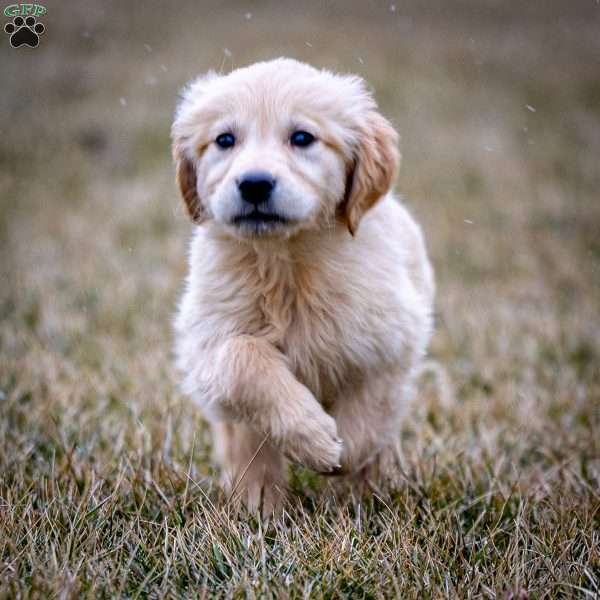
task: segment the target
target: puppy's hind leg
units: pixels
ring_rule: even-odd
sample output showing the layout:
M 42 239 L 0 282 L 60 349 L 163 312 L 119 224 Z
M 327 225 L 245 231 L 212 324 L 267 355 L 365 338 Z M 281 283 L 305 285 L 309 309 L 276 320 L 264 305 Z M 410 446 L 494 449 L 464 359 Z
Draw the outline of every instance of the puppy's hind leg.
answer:
M 257 432 L 244 423 L 224 422 L 214 422 L 212 426 L 216 458 L 221 470 L 221 484 L 232 501 L 241 499 L 250 512 L 258 512 L 261 508 L 263 516 L 267 516 L 279 509 L 286 495 L 285 466 L 286 462 L 280 451 L 270 443 L 266 436 Z

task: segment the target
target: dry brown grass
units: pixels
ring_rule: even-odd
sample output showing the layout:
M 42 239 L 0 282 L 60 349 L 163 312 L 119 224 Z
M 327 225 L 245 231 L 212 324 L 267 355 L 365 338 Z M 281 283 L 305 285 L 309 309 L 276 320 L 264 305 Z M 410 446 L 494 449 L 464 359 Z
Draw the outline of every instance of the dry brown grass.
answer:
M 201 594 L 243 597 L 598 597 L 600 593 L 600 40 L 600 5 L 582 0 L 569 3 L 454 2 L 422 9 L 418 3 L 275 3 L 246 8 L 243 4 L 129 3 L 119 13 L 117 2 L 48 3 L 47 30 L 39 49 L 13 51 L 3 39 L 1 52 L 0 231 L 0 597 L 192 596 Z M 284 54 L 365 75 L 375 87 L 383 108 L 403 135 L 404 167 L 397 186 L 425 228 L 439 282 L 437 331 L 418 402 L 403 433 L 402 485 L 370 497 L 334 498 L 326 483 L 302 470 L 294 473 L 295 499 L 283 521 L 268 524 L 234 514 L 212 485 L 208 436 L 199 416 L 178 392 L 170 355 L 170 320 L 184 273 L 188 225 L 172 182 L 168 134 L 176 90 L 194 73 Z

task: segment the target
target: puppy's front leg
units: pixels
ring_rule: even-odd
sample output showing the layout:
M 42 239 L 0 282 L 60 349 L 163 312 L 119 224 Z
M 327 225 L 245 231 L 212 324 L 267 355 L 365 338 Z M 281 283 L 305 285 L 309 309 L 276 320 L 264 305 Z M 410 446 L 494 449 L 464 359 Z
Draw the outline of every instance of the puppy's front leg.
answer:
M 339 465 L 342 448 L 334 419 L 327 414 L 309 390 L 297 380 L 288 367 L 286 357 L 265 339 L 242 335 L 228 339 L 219 346 L 214 356 L 203 361 L 202 372 L 199 383 L 205 391 L 205 401 L 209 410 L 215 409 L 227 418 L 248 423 L 256 430 L 265 434 L 293 461 L 321 472 L 328 472 Z
M 400 371 L 366 377 L 362 384 L 344 391 L 342 400 L 333 407 L 332 414 L 335 418 L 339 434 L 344 441 L 344 450 L 342 454 L 340 474 L 358 474 L 366 468 L 385 463 L 388 457 L 395 455 L 396 447 L 400 439 L 402 417 L 412 396 L 411 383 L 407 373 Z M 368 469 L 369 474 L 376 469 Z

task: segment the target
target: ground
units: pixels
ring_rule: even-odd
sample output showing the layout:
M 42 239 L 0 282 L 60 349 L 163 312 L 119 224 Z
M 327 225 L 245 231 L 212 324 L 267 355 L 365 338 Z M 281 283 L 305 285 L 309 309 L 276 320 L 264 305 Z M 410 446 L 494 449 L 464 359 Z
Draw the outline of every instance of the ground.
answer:
M 600 4 L 593 0 L 566 2 L 358 2 L 165 3 L 48 2 L 39 47 L 11 49 L 6 34 L 0 48 L 0 253 L 0 597 L 104 597 L 127 596 L 510 598 L 599 597 L 600 585 Z M 171 320 L 184 276 L 189 225 L 174 185 L 168 134 L 177 92 L 189 77 L 212 68 L 222 70 L 281 54 L 365 76 L 402 137 L 403 166 L 396 188 L 424 229 L 437 276 L 436 332 L 414 407 L 403 429 L 399 485 L 370 494 L 335 497 L 328 482 L 299 469 L 293 473 L 294 498 L 282 520 L 263 522 L 234 511 L 213 484 L 208 432 L 195 408 L 179 393 L 171 353 Z

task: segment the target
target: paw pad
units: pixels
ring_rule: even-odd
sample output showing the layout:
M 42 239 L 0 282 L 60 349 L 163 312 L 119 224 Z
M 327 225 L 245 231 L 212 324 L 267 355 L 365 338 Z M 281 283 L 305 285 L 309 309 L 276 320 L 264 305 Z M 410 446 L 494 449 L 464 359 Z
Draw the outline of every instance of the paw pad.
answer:
M 25 45 L 34 48 L 39 44 L 39 36 L 43 34 L 45 30 L 44 25 L 36 20 L 34 16 L 27 16 L 24 20 L 22 16 L 17 16 L 10 22 L 5 24 L 4 31 L 10 35 L 10 44 L 15 48 Z

